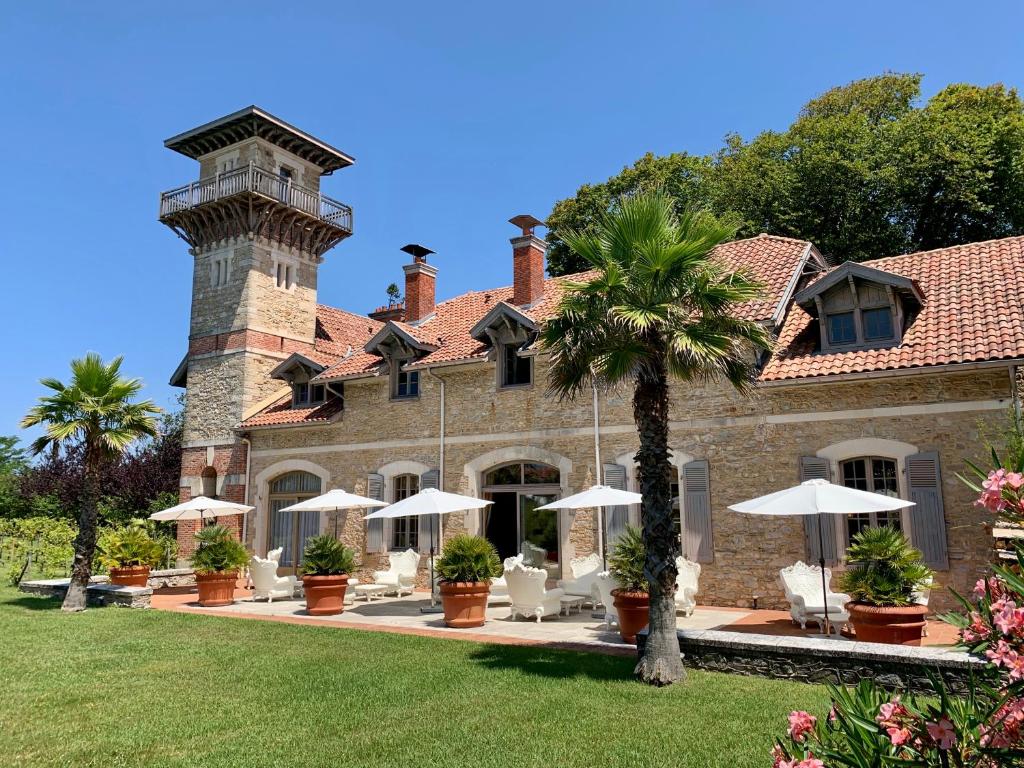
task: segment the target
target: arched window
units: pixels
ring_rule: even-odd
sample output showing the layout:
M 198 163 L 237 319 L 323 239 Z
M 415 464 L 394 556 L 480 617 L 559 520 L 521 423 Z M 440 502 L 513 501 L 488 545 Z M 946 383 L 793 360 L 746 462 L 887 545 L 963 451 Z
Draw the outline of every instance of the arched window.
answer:
M 876 456 L 863 456 L 839 461 L 841 481 L 845 486 L 886 495 L 899 498 L 899 485 L 896 459 Z M 897 510 L 888 512 L 864 513 L 846 516 L 847 543 L 858 533 L 867 528 L 888 525 L 902 531 L 902 521 L 901 512 Z
M 391 548 L 395 550 L 417 549 L 419 517 L 402 517 L 393 519 L 392 525 Z M 392 481 L 393 491 L 392 503 L 400 501 L 419 492 L 419 476 L 412 474 L 402 474 L 394 477 Z
M 293 471 L 278 477 L 270 483 L 268 550 L 282 548 L 282 554 L 279 562 L 282 567 L 296 567 L 301 564 L 301 558 L 306 540 L 320 532 L 320 512 L 287 512 L 282 509 L 303 500 L 321 494 L 321 480 L 318 476 L 302 471 Z
M 560 473 L 557 467 L 537 462 L 516 462 L 497 466 L 484 473 L 483 495 L 494 502 L 484 513 L 484 529 L 486 537 L 494 544 L 502 558 L 522 553 L 527 564 L 548 569 L 553 578 L 557 578 L 560 567 L 560 518 L 556 510 L 541 510 L 537 508 L 557 499 L 560 492 Z

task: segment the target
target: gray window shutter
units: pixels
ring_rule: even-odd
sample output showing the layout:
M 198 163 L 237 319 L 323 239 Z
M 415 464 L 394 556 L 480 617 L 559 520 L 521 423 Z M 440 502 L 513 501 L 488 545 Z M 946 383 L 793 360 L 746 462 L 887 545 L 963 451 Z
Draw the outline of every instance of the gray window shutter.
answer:
M 682 503 L 681 508 L 684 552 L 689 559 L 701 563 L 713 562 L 714 557 L 710 487 L 709 464 L 707 460 L 702 459 L 689 462 L 682 467 Z
M 384 519 L 375 519 L 367 521 L 366 540 L 366 551 L 373 553 L 385 552 L 387 549 L 384 537 Z M 376 500 L 384 501 L 384 479 L 382 475 L 374 473 L 369 473 L 367 479 L 367 496 Z
M 605 551 L 609 552 L 619 537 L 624 533 L 628 520 L 628 506 L 621 506 L 607 507 L 602 510 L 604 516 L 605 532 Z M 627 481 L 626 468 L 618 464 L 603 464 L 603 470 L 604 484 L 618 490 L 627 490 Z
M 438 515 L 423 515 L 418 518 L 418 548 L 421 553 L 429 554 L 431 546 L 431 534 L 433 531 L 435 550 L 440 547 L 438 519 Z M 439 489 L 439 470 L 433 469 L 423 473 L 420 477 L 420 490 L 430 488 Z
M 819 563 L 823 557 L 827 566 L 834 566 L 838 561 L 837 545 L 834 526 L 831 515 L 809 515 L 804 517 L 805 539 L 808 564 Z M 800 457 L 800 482 L 812 479 L 823 479 L 831 481 L 830 462 L 826 459 L 813 456 Z M 824 527 L 819 537 L 819 525 Z M 824 552 L 821 551 L 820 543 L 824 544 Z
M 906 468 L 910 500 L 916 504 L 910 508 L 911 534 L 914 546 L 921 551 L 928 566 L 937 570 L 948 570 L 947 536 L 941 485 L 941 478 L 938 453 L 933 451 L 920 453 L 906 458 Z

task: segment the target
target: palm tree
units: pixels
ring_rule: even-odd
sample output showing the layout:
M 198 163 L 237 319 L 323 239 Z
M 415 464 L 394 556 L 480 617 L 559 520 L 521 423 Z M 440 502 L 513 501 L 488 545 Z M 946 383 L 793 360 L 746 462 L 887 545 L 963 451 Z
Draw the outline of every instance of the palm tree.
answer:
M 92 561 L 96 544 L 97 512 L 102 471 L 112 459 L 122 454 L 138 438 L 157 435 L 154 415 L 162 411 L 150 401 L 131 402 L 142 388 L 141 380 L 121 378 L 121 356 L 105 365 L 98 354 L 88 353 L 85 357 L 71 361 L 72 378 L 69 385 L 49 377 L 39 382 L 53 393 L 42 397 L 21 421 L 22 428 L 44 425 L 45 433 L 34 441 L 30 449 L 36 455 L 49 448 L 55 450 L 74 445 L 83 448 L 85 470 L 78 531 L 74 544 L 74 560 L 69 588 L 63 604 L 64 611 L 82 611 L 86 605 L 86 590 L 91 574 Z
M 560 239 L 593 267 L 594 273 L 586 282 L 571 282 L 554 318 L 546 324 L 542 340 L 551 357 L 550 389 L 561 398 L 572 398 L 594 385 L 605 388 L 632 383 L 633 409 L 640 447 L 636 455 L 642 496 L 642 519 L 650 597 L 650 625 L 646 648 L 635 673 L 647 683 L 664 686 L 684 677 L 676 635 L 674 592 L 679 544 L 673 530 L 668 439 L 670 376 L 693 383 L 724 379 L 741 391 L 752 385 L 759 353 L 770 348 L 771 338 L 760 325 L 735 317 L 734 305 L 759 297 L 761 287 L 741 274 L 726 270 L 711 257 L 714 248 L 732 237 L 736 228 L 704 212 L 675 216 L 671 202 L 661 192 L 647 192 L 625 200 L 601 221 L 594 232 L 559 232 Z

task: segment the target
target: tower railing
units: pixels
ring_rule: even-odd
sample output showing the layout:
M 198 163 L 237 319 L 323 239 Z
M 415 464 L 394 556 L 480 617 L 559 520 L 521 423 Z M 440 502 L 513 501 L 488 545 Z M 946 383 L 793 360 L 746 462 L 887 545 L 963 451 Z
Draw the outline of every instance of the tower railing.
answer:
M 160 194 L 160 218 L 242 193 L 255 193 L 306 213 L 328 223 L 350 232 L 352 227 L 352 212 L 349 206 L 250 162 L 247 166 L 221 173 Z

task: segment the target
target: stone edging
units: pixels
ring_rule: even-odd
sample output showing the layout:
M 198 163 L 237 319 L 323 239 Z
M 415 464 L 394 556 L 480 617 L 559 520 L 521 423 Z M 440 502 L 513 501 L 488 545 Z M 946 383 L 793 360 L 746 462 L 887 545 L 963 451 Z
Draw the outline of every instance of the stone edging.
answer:
M 678 630 L 677 635 L 685 666 L 706 670 L 754 675 L 812 683 L 832 682 L 852 685 L 863 679 L 872 679 L 885 688 L 927 692 L 932 690 L 925 669 L 940 673 L 954 693 L 964 693 L 971 674 L 979 674 L 986 666 L 984 661 L 964 652 L 934 647 L 911 647 L 811 637 L 785 637 L 714 630 Z M 638 653 L 642 652 L 646 636 L 645 631 L 638 636 Z
M 87 604 L 94 607 L 119 606 L 133 608 L 149 608 L 153 591 L 152 587 L 125 587 L 102 582 L 93 582 L 87 588 Z M 70 579 L 50 579 L 24 582 L 18 585 L 19 591 L 37 596 L 63 598 L 70 583 Z

